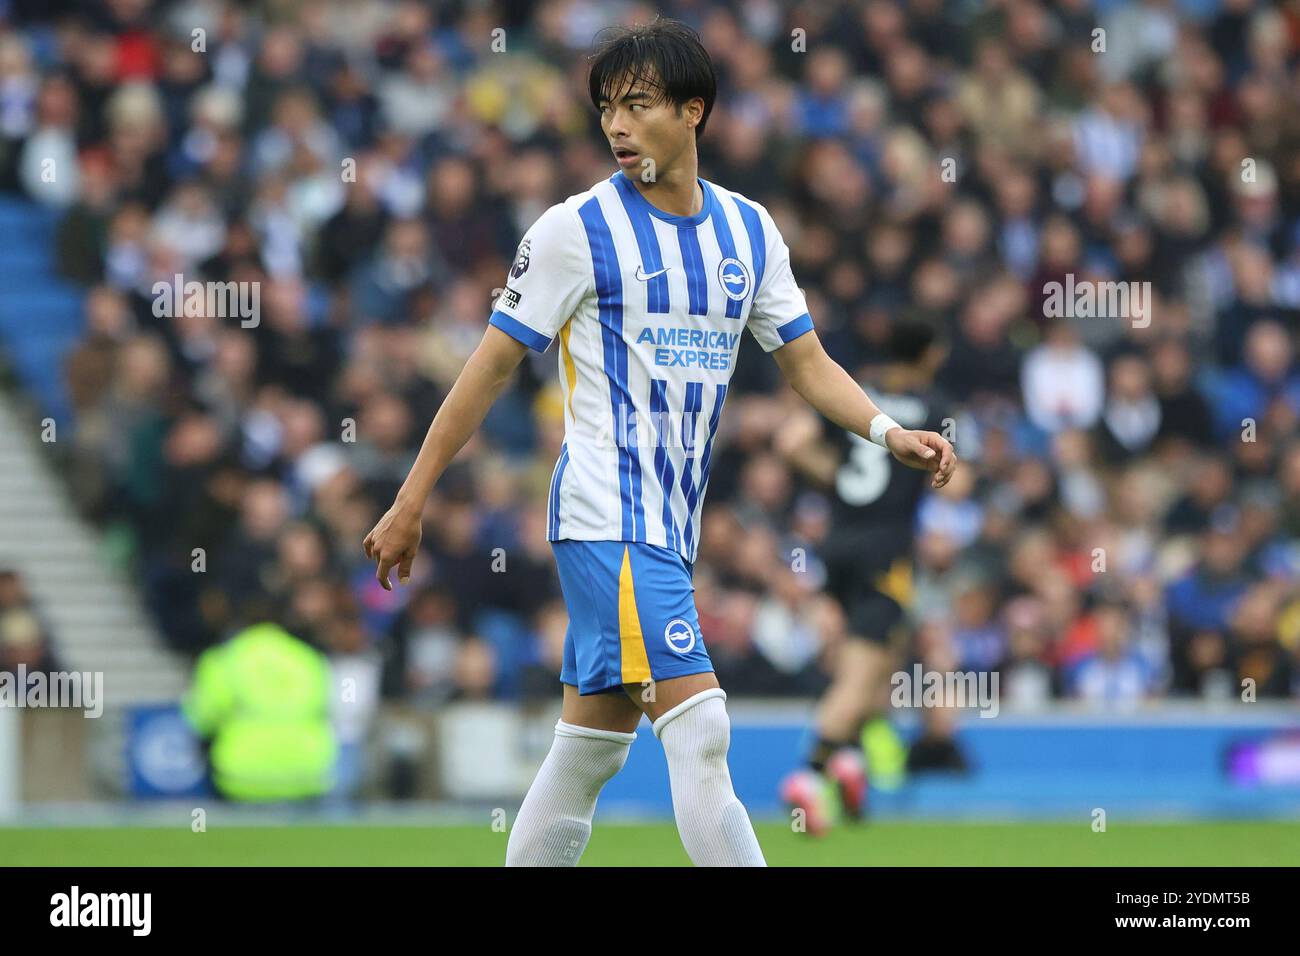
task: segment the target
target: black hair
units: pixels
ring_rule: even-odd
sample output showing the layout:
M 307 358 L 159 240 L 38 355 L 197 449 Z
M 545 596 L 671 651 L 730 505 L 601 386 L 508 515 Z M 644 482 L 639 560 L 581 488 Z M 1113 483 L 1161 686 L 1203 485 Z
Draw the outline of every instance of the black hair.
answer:
M 1096 611 L 1109 608 L 1132 614 L 1133 608 L 1132 602 L 1117 588 L 1104 588 L 1096 591 L 1085 593 L 1084 608 L 1089 611 Z
M 595 47 L 590 59 L 589 93 L 593 106 L 599 109 L 601 102 L 610 102 L 629 85 L 639 83 L 651 91 L 655 102 L 667 100 L 680 110 L 685 103 L 697 97 L 704 101 L 703 115 L 695 131 L 697 140 L 703 133 L 716 97 L 717 79 L 713 63 L 696 32 L 681 22 L 665 18 L 659 18 L 648 24 L 608 28 L 597 35 Z
M 887 346 L 887 353 L 890 359 L 910 365 L 916 364 L 936 341 L 937 337 L 935 329 L 927 323 L 918 320 L 904 319 L 893 324 L 890 329 Z
M 258 590 L 237 600 L 226 622 L 227 636 L 232 636 L 249 628 L 263 624 L 273 624 L 291 633 L 296 629 L 296 622 L 292 620 L 291 610 L 286 599 L 263 590 Z

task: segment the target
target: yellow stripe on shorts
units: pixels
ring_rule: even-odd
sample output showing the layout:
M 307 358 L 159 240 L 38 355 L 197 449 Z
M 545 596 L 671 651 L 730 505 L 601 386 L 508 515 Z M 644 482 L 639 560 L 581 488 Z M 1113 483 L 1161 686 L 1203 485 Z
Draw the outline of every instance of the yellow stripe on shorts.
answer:
M 621 651 L 621 671 L 623 683 L 639 683 L 651 680 L 651 673 L 636 605 L 629 549 L 625 546 L 619 581 L 619 624 Z

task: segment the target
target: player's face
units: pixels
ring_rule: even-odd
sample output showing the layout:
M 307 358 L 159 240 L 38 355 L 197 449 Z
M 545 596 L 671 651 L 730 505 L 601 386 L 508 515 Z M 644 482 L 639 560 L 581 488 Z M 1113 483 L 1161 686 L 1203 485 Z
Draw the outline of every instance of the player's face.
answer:
M 672 169 L 693 144 L 694 126 L 702 112 L 702 101 L 693 99 L 679 108 L 665 98 L 657 97 L 654 89 L 637 81 L 621 84 L 621 92 L 614 100 L 600 103 L 601 125 L 617 161 L 627 176 L 649 182 Z

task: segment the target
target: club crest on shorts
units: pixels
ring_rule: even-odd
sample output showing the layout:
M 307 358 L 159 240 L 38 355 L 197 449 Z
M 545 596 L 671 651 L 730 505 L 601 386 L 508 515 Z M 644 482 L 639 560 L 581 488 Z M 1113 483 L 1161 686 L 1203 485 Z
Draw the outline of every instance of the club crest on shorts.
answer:
M 683 619 L 678 618 L 672 620 L 666 625 L 664 633 L 665 640 L 669 648 L 679 654 L 684 655 L 688 653 L 694 648 L 696 640 L 695 632 L 691 624 Z

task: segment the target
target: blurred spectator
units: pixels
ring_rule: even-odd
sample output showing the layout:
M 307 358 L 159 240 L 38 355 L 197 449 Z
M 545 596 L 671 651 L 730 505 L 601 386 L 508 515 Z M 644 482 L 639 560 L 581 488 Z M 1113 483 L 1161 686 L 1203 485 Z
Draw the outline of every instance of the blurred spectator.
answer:
M 47 631 L 38 616 L 28 596 L 19 572 L 0 568 L 0 671 L 16 675 L 20 666 L 29 677 L 41 674 L 52 674 L 60 669 Z
M 1098 605 L 1093 612 L 1096 623 L 1096 649 L 1077 662 L 1068 678 L 1072 695 L 1084 701 L 1114 707 L 1132 707 L 1150 695 L 1155 689 L 1155 674 L 1133 645 L 1129 612 L 1124 603 L 1107 601 Z
M 338 751 L 332 795 L 341 801 L 348 801 L 358 796 L 367 778 L 366 749 L 380 702 L 382 662 L 351 595 L 344 589 L 340 589 L 321 623 L 331 672 L 333 677 L 332 712 Z
M 227 799 L 248 802 L 292 802 L 322 797 L 332 789 L 338 754 L 336 732 L 330 723 L 334 687 L 327 662 L 320 652 L 272 623 L 259 623 L 242 630 L 200 656 L 182 710 L 195 732 L 211 743 L 208 750 L 213 782 L 218 792 Z

